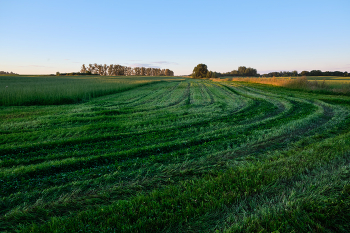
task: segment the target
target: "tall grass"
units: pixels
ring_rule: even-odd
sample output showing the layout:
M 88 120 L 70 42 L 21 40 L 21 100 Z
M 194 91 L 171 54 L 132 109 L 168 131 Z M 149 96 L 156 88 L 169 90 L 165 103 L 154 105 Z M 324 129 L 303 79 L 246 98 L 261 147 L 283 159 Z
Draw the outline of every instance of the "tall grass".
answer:
M 292 78 L 278 78 L 274 77 L 270 78 L 258 78 L 254 77 L 242 78 L 241 77 L 237 78 L 212 79 L 210 80 L 217 81 L 237 81 L 253 83 L 268 84 L 276 86 L 280 86 L 295 89 L 300 89 L 305 90 L 333 92 L 337 93 L 350 94 L 350 83 L 344 82 L 348 80 L 343 80 L 343 82 L 339 82 L 339 80 L 329 80 L 329 76 L 327 80 L 324 79 L 322 80 L 317 79 L 311 80 L 307 77 L 303 76 L 302 77 Z
M 115 77 L 95 76 L 85 77 L 73 76 L 68 77 L 36 76 L 0 76 L 0 105 L 4 106 L 33 105 L 47 105 L 68 104 L 87 101 L 95 97 L 116 93 L 137 87 L 137 86 L 156 81 L 160 81 L 160 77 Z

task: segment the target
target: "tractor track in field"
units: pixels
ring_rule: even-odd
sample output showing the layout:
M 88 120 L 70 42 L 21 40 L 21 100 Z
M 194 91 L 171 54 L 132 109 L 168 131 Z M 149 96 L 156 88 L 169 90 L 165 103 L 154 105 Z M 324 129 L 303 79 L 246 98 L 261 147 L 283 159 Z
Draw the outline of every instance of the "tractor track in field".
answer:
M 12 224 L 18 224 L 19 215 L 30 214 L 20 222 L 26 225 L 33 221 L 39 225 L 44 224 L 52 217 L 62 218 L 73 217 L 83 212 L 110 205 L 120 200 L 130 200 L 136 195 L 147 195 L 155 190 L 161 192 L 170 185 L 174 186 L 206 177 L 215 177 L 232 169 L 234 161 L 266 161 L 271 153 L 283 153 L 291 149 L 298 151 L 317 142 L 331 139 L 350 129 L 349 109 L 332 101 L 320 101 L 311 95 L 299 96 L 282 93 L 278 90 L 270 92 L 262 87 L 239 84 L 218 83 L 196 80 L 187 80 L 182 82 L 154 84 L 140 87 L 140 94 L 134 94 L 138 89 L 126 91 L 120 95 L 114 95 L 104 101 L 93 100 L 90 109 L 88 102 L 81 105 L 87 108 L 78 114 L 67 117 L 62 113 L 59 118 L 47 122 L 41 136 L 37 130 L 16 131 L 16 127 L 2 135 L 4 140 L 0 147 L 0 231 L 15 229 Z M 44 208 L 53 210 L 45 217 L 41 216 L 36 208 Z M 57 195 L 70 197 L 65 201 L 57 201 Z M 84 115 L 91 116 L 91 121 L 80 120 Z M 21 118 L 16 121 L 26 123 L 26 118 Z M 43 200 L 41 207 L 37 204 L 38 200 Z M 49 142 L 45 142 L 45 137 L 53 139 Z

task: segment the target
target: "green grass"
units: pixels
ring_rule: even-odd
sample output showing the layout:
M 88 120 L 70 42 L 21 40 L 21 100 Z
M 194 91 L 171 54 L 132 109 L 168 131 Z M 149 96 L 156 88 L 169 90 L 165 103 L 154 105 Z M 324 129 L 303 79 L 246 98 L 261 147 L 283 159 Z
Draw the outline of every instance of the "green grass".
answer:
M 0 106 L 27 105 L 48 105 L 67 104 L 90 101 L 92 98 L 120 92 L 153 82 L 178 79 L 173 77 L 141 77 L 133 76 L 131 79 L 124 76 L 89 76 L 37 76 L 4 76 L 0 76 Z
M 350 77 L 325 76 L 304 76 L 302 77 L 275 77 L 271 78 L 255 77 L 224 77 L 217 79 L 212 79 L 215 81 L 233 81 L 266 84 L 268 84 L 276 86 L 280 86 L 292 89 L 297 89 L 306 91 L 315 92 L 326 94 L 337 94 L 350 95 Z
M 325 85 L 326 83 L 327 88 L 332 90 L 335 92 L 346 93 L 350 93 L 350 77 L 346 77 L 326 76 L 308 76 L 308 80 L 315 80 L 319 82 L 320 83 L 324 81 Z
M 109 95 L 93 98 L 82 103 L 52 106 L 38 105 L 1 107 L 0 115 L 0 231 L 9 232 L 276 232 L 349 232 L 350 204 L 350 156 L 350 96 L 329 95 L 251 83 L 168 78 L 158 83 L 159 79 L 145 85 L 140 85 Z M 134 82 L 133 77 L 124 78 L 125 82 Z

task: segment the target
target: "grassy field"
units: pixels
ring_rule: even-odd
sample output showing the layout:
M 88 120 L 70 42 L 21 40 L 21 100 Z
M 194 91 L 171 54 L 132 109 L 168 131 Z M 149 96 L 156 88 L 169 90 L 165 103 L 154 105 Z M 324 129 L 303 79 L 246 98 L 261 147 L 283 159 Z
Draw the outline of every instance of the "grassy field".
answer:
M 338 77 L 330 76 L 332 77 L 318 76 L 314 77 L 310 76 L 307 78 L 310 80 L 316 80 L 319 82 L 324 80 L 325 84 L 336 91 L 338 90 L 338 91 L 343 89 L 347 90 L 348 93 L 350 93 L 350 77 Z
M 27 105 L 48 105 L 67 104 L 85 102 L 93 98 L 109 94 L 117 93 L 123 91 L 152 82 L 163 80 L 168 80 L 175 79 L 172 77 L 135 77 L 129 78 L 125 76 L 117 76 L 109 77 L 96 75 L 88 76 L 12 76 L 0 75 L 0 106 Z
M 215 82 L 208 80 L 174 79 L 163 82 L 154 82 L 117 93 L 92 99 L 83 103 L 52 106 L 9 106 L 0 108 L 0 231 L 9 232 L 350 232 L 350 96 L 314 93 L 261 84 L 237 82 Z
M 350 95 L 350 77 L 322 76 L 310 76 L 304 77 L 276 77 L 270 78 L 258 77 L 260 78 L 252 77 L 224 77 L 211 80 L 216 81 L 237 81 L 255 83 L 268 84 L 276 86 L 281 86 L 294 89 L 301 89 L 311 91 L 317 91 L 333 93 L 339 93 L 343 94 Z

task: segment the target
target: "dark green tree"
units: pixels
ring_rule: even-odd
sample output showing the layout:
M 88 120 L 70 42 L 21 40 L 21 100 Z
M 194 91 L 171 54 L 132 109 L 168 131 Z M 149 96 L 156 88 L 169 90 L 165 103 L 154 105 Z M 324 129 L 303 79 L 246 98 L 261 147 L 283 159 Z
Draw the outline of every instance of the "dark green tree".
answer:
M 208 78 L 217 78 L 216 72 L 208 71 L 206 77 L 206 78 L 210 79 Z
M 309 72 L 307 71 L 302 71 L 300 74 L 303 76 L 308 76 L 309 74 Z
M 208 70 L 206 65 L 204 64 L 199 64 L 193 69 L 192 78 L 205 78 L 207 76 Z
M 236 70 L 232 70 L 230 73 L 230 75 L 235 76 L 239 76 L 239 72 Z
M 171 71 L 169 69 L 165 69 L 165 76 L 171 76 Z
M 239 68 L 238 66 L 238 75 L 241 76 L 246 76 L 246 69 L 248 69 L 244 66 L 240 66 Z
M 209 78 L 207 79 L 212 78 L 212 74 L 213 72 L 212 71 L 208 71 L 206 75 L 206 78 Z
M 244 77 L 245 76 L 256 76 L 257 74 L 257 70 L 253 68 L 249 68 L 251 67 L 247 68 L 246 68 Z
M 311 70 L 309 74 L 311 76 L 322 76 L 323 74 L 321 70 Z

